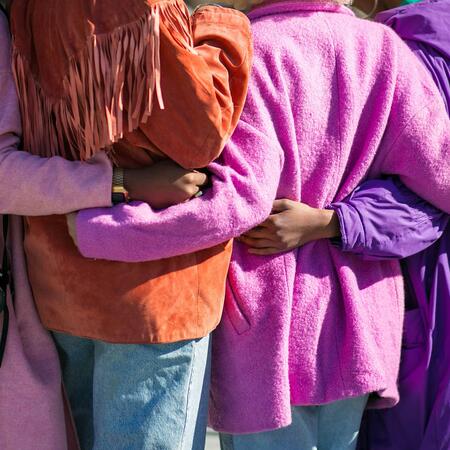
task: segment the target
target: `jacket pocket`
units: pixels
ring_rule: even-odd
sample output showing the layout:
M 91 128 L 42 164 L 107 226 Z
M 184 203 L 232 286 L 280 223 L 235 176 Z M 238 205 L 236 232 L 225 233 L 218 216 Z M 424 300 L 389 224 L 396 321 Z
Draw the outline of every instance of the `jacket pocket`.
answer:
M 423 380 L 425 375 L 427 346 L 424 334 L 424 328 L 419 308 L 416 309 L 410 310 L 405 313 L 402 348 L 401 362 L 400 366 L 399 379 L 403 386 L 414 386 L 418 379 Z
M 237 334 L 241 335 L 246 332 L 250 329 L 250 324 L 248 320 L 240 307 L 238 298 L 229 280 L 227 278 L 226 285 L 226 295 L 224 307 L 226 313 L 231 323 Z

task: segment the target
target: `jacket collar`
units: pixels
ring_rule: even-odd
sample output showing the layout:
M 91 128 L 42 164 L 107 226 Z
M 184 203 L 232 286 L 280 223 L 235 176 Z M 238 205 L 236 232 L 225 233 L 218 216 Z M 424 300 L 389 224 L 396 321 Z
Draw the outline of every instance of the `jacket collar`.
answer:
M 319 12 L 321 11 L 332 12 L 354 15 L 354 14 L 348 7 L 338 4 L 325 1 L 306 1 L 298 0 L 294 1 L 290 0 L 278 1 L 266 2 L 261 5 L 259 5 L 249 12 L 248 15 L 251 21 L 265 16 L 274 15 L 282 13 L 288 13 L 304 11 Z

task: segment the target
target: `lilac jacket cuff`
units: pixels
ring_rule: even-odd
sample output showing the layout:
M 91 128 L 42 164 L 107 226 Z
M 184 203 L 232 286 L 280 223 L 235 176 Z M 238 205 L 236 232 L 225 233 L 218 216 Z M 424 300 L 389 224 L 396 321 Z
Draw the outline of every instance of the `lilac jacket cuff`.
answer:
M 341 228 L 341 238 L 339 242 L 334 242 L 344 251 L 360 255 L 365 259 L 393 259 L 403 258 L 420 252 L 435 242 L 442 234 L 448 221 L 449 216 L 434 207 L 419 197 L 407 188 L 396 178 L 389 178 L 365 182 L 348 197 L 344 201 L 335 203 L 331 205 L 338 215 Z

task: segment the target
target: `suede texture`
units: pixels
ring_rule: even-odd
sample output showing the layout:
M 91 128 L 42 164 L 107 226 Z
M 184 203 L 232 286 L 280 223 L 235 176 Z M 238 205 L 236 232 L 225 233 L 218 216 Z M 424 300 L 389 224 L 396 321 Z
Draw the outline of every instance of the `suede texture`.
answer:
M 243 14 L 233 10 L 210 6 L 202 8 L 190 17 L 184 4 L 178 1 L 146 1 L 128 0 L 130 8 L 126 15 L 113 14 L 113 10 L 122 11 L 123 5 L 106 1 L 79 0 L 75 2 L 48 2 L 57 18 L 60 11 L 64 20 L 52 24 L 51 31 L 29 41 L 21 26 L 28 20 L 34 24 L 47 23 L 53 16 L 48 14 L 43 17 L 35 0 L 16 0 L 12 12 L 12 28 L 15 45 L 14 54 L 21 67 L 31 67 L 30 73 L 16 72 L 22 109 L 24 128 L 33 129 L 33 108 L 27 107 L 37 98 L 47 108 L 66 96 L 64 78 L 73 76 L 80 83 L 91 78 L 80 76 L 69 67 L 80 54 L 80 49 L 97 33 L 113 33 L 152 8 L 159 5 L 158 60 L 148 77 L 162 75 L 160 84 L 164 107 L 154 105 L 149 118 L 145 113 L 136 128 L 132 126 L 129 105 L 140 105 L 141 98 L 127 98 L 137 91 L 130 87 L 135 82 L 126 76 L 111 84 L 117 67 L 113 61 L 109 71 L 101 66 L 104 85 L 116 86 L 120 81 L 125 84 L 118 94 L 124 110 L 117 113 L 112 107 L 110 121 L 117 131 L 122 129 L 117 123 L 122 119 L 124 124 L 120 138 L 111 142 L 110 157 L 118 167 L 136 167 L 150 165 L 159 159 L 170 158 L 186 168 L 203 168 L 220 155 L 227 139 L 235 129 L 245 102 L 252 55 L 252 45 L 249 21 Z M 64 215 L 26 218 L 25 247 L 29 275 L 38 311 L 43 324 L 49 329 L 78 336 L 118 343 L 165 343 L 202 337 L 212 331 L 220 320 L 225 292 L 225 282 L 231 254 L 231 242 L 198 252 L 157 261 L 132 264 L 83 258 L 69 236 Z M 47 47 L 57 29 L 62 28 L 67 16 L 61 13 L 66 3 L 72 12 L 70 33 L 66 29 L 61 33 L 62 45 Z M 44 132 L 42 140 L 29 139 L 25 149 L 44 157 L 47 153 Z M 69 149 L 57 149 L 62 157 L 84 160 L 85 154 L 75 146 Z M 91 107 L 88 100 L 82 95 L 71 102 L 81 110 Z M 62 104 L 55 112 L 63 111 L 62 123 L 77 123 L 66 119 L 72 112 Z M 76 128 L 64 130 L 66 144 L 77 143 L 69 137 L 80 130 Z M 89 51 L 76 64 L 90 68 Z M 83 114 L 79 114 L 80 127 L 88 133 L 92 128 L 86 127 Z M 88 141 L 93 144 L 105 134 L 101 130 Z M 48 74 L 48 62 L 54 60 L 55 72 Z M 71 92 L 90 92 L 76 85 Z M 98 110 L 91 109 L 101 121 L 105 119 Z M 109 45 L 103 35 L 103 50 Z M 158 97 L 158 88 L 150 97 Z M 53 123 L 46 128 L 52 131 Z
M 47 0 L 45 9 L 38 0 L 14 0 L 11 12 L 11 27 L 13 38 L 13 60 L 21 104 L 24 133 L 24 149 L 40 156 L 60 155 L 70 159 L 87 159 L 94 153 L 124 139 L 134 143 L 138 132 L 138 146 L 162 153 L 186 168 L 204 167 L 217 157 L 235 128 L 245 102 L 252 57 L 252 41 L 249 22 L 245 15 L 234 10 L 211 6 L 202 7 L 192 17 L 181 0 L 127 0 L 119 3 L 108 0 Z M 157 43 L 146 42 L 143 36 L 134 36 L 145 31 L 132 27 L 142 21 L 146 14 L 158 14 L 158 30 L 150 35 Z M 123 55 L 132 52 L 131 35 L 135 47 L 148 46 L 147 53 L 157 51 L 150 59 L 124 61 Z M 100 83 L 91 85 L 92 77 L 84 77 L 83 72 L 95 71 Z M 148 101 L 153 106 L 142 110 L 142 99 L 147 91 L 151 92 Z M 64 127 L 63 132 L 54 125 Z
M 29 276 L 39 315 L 46 328 L 79 336 L 116 343 L 166 343 L 203 337 L 216 327 L 220 320 L 225 292 L 225 281 L 231 254 L 231 242 L 198 252 L 162 260 L 139 263 L 125 263 L 83 258 L 68 234 L 65 216 L 26 218 L 25 248 L 27 259 Z

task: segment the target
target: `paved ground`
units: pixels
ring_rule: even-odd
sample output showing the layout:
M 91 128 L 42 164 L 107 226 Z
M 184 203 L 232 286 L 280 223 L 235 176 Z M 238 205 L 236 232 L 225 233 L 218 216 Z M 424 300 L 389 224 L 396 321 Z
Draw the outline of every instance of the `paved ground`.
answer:
M 216 433 L 210 430 L 208 430 L 207 434 L 206 445 L 205 450 L 220 450 L 219 440 L 218 437 Z

